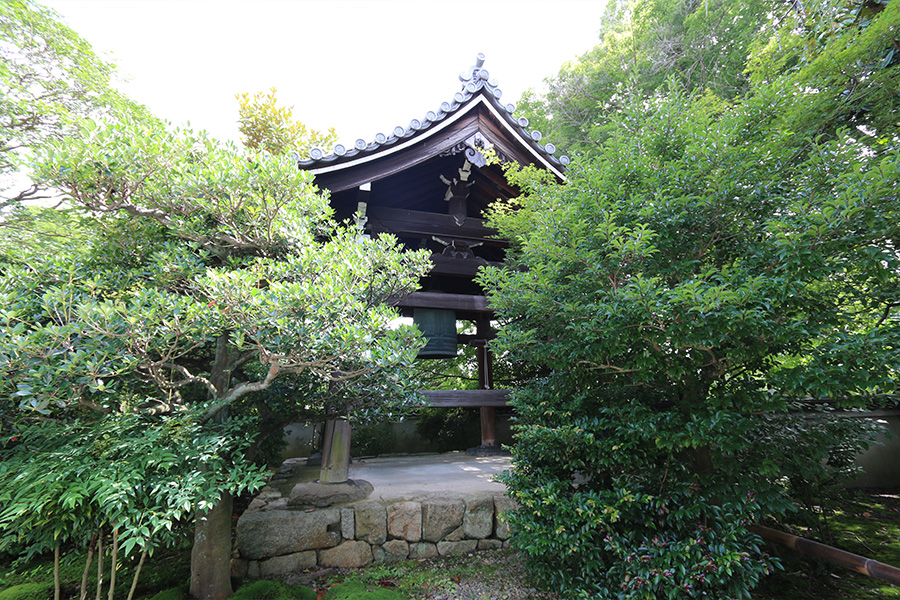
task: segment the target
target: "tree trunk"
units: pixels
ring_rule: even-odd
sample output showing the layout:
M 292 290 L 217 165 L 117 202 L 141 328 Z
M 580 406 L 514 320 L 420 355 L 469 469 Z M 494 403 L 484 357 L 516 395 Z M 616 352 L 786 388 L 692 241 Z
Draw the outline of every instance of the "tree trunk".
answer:
M 709 445 L 705 445 L 700 447 L 689 449 L 688 454 L 690 458 L 690 465 L 692 469 L 696 474 L 701 476 L 710 474 L 716 471 L 711 454 Z
M 223 493 L 216 505 L 205 513 L 197 515 L 195 522 L 195 534 L 191 557 L 191 570 L 190 593 L 193 598 L 204 600 L 225 600 L 232 595 L 230 567 L 232 548 L 232 509 L 233 501 L 230 493 Z
M 225 600 L 233 594 L 231 583 L 232 525 L 233 499 L 229 492 L 223 492 L 215 506 L 204 513 L 198 513 L 195 518 L 195 533 L 191 556 L 190 596 L 202 600 Z M 228 344 L 228 334 L 222 334 L 217 338 L 215 359 L 211 368 L 209 379 L 220 397 L 224 395 L 229 387 L 233 368 L 241 361 L 241 354 Z M 227 420 L 229 411 L 227 407 L 219 411 L 213 419 L 214 423 L 221 424 Z
M 342 483 L 348 480 L 350 454 L 351 428 L 349 422 L 345 419 L 328 419 L 325 425 L 325 438 L 322 450 L 322 463 L 319 481 L 323 483 Z
M 697 382 L 692 378 L 685 378 L 686 386 L 681 395 L 681 411 L 689 421 L 691 412 L 697 407 L 702 405 L 708 396 L 708 385 L 704 385 Z M 698 447 L 688 448 L 685 453 L 688 460 L 688 464 L 695 474 L 702 476 L 708 475 L 716 471 L 709 445 L 705 444 Z

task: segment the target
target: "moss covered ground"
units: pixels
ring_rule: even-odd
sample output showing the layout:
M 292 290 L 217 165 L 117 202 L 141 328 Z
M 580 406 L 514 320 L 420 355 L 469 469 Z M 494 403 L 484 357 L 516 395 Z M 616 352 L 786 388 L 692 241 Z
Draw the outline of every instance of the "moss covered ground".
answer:
M 413 560 L 373 565 L 365 569 L 347 571 L 328 577 L 329 584 L 341 584 L 328 588 L 329 594 L 334 590 L 341 594 L 354 590 L 367 591 L 373 595 L 377 590 L 381 595 L 362 596 L 348 596 L 348 598 L 366 598 L 372 600 L 391 600 L 427 598 L 438 596 L 452 597 L 460 581 L 474 579 L 499 582 L 508 566 L 508 560 L 486 558 L 487 553 L 479 555 L 478 561 L 467 555 L 444 557 L 439 559 Z M 344 599 L 344 595 L 326 595 L 324 600 Z M 510 555 L 509 550 L 495 554 Z

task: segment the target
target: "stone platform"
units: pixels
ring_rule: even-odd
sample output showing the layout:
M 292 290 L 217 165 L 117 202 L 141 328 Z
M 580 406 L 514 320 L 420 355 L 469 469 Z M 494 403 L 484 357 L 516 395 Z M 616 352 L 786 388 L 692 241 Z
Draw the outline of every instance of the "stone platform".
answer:
M 281 577 L 295 571 L 317 567 L 360 567 L 375 561 L 388 561 L 466 553 L 481 549 L 502 548 L 510 535 L 501 514 L 516 507 L 505 495 L 505 486 L 493 480 L 495 475 L 509 468 L 509 457 L 475 457 L 460 453 L 355 460 L 350 469 L 350 479 L 370 482 L 375 489 L 367 499 L 319 508 L 302 504 L 292 492 L 297 484 L 316 480 L 319 467 L 305 467 L 305 459 L 290 459 L 280 468 L 237 522 L 237 554 L 233 562 L 233 574 L 238 577 L 267 578 Z

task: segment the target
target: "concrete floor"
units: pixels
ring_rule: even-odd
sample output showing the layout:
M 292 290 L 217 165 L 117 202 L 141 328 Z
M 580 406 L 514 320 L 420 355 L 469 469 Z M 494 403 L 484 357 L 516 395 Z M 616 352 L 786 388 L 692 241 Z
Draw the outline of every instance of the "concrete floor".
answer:
M 503 494 L 506 489 L 504 485 L 493 480 L 494 476 L 510 468 L 509 456 L 475 457 L 460 452 L 443 454 L 357 459 L 350 465 L 349 478 L 360 479 L 370 482 L 375 488 L 369 500 L 412 500 L 433 497 L 459 497 L 479 493 Z

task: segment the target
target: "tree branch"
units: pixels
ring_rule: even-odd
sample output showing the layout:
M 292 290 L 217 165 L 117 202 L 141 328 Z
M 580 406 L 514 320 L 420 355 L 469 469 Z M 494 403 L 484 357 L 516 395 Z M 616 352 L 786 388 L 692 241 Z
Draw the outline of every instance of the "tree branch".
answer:
M 264 379 L 253 382 L 245 382 L 238 385 L 231 389 L 228 394 L 219 399 L 216 405 L 209 408 L 200 421 L 206 423 L 215 417 L 221 410 L 235 402 L 239 398 L 249 393 L 262 390 L 268 388 L 281 373 L 291 373 L 290 369 L 284 370 L 276 363 L 272 363 Z
M 583 364 L 590 365 L 588 368 L 591 370 L 599 370 L 601 369 L 610 370 L 620 374 L 625 373 L 637 372 L 637 369 L 626 369 L 613 365 L 604 364 L 600 364 L 590 361 L 584 360 L 580 360 L 577 364 Z
M 214 397 L 218 394 L 218 390 L 207 378 L 191 374 L 189 370 L 185 367 L 176 363 L 166 362 L 150 363 L 142 365 L 149 373 L 155 382 L 160 388 L 168 391 L 175 390 L 185 385 L 196 383 L 202 384 L 210 393 Z M 184 379 L 176 382 L 164 377 L 161 373 L 161 369 L 167 369 L 178 372 L 184 376 Z

